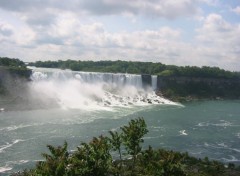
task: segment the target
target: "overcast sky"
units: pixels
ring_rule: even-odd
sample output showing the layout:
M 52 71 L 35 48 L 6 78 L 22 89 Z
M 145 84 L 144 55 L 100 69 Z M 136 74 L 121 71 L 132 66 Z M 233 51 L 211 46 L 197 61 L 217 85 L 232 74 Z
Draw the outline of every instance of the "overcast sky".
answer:
M 204 66 L 202 65 L 215 66 L 230 70 L 240 71 L 240 0 L 60 0 L 0 0 L 0 56 L 19 58 L 25 61 L 70 59 L 85 60 L 126 60 L 160 62 L 166 64 Z

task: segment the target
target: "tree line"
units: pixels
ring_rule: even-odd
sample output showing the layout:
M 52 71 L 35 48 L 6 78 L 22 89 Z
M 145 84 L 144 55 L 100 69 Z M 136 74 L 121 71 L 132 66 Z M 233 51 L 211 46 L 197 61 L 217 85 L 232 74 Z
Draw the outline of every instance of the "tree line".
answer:
M 93 61 L 67 60 L 65 61 L 61 60 L 56 61 L 38 61 L 30 63 L 29 62 L 29 66 L 44 67 L 49 68 L 53 68 L 70 69 L 74 71 L 82 71 L 101 72 L 124 73 L 143 74 L 147 74 L 163 76 L 181 76 L 192 77 L 215 78 L 233 78 L 240 79 L 240 72 L 233 72 L 218 68 L 219 67 L 213 67 L 205 66 L 201 67 L 193 66 L 183 66 L 167 65 L 160 63 L 147 62 L 127 61 L 123 61 L 119 60 L 115 61 Z M 26 69 L 26 64 L 22 61 L 16 58 L 0 57 L 0 66 L 8 67 L 16 70 L 19 69 Z
M 145 62 L 121 61 L 120 60 L 116 61 L 85 61 L 67 60 L 65 61 L 59 60 L 57 61 L 39 61 L 31 63 L 29 65 L 38 67 L 57 68 L 66 69 L 70 69 L 74 71 L 78 71 L 101 72 L 124 73 L 143 74 L 147 74 L 165 76 L 184 76 L 188 77 L 221 78 L 233 78 L 240 79 L 240 72 L 233 72 L 224 70 L 217 67 L 211 67 L 205 66 L 201 67 L 191 66 L 184 66 L 166 65 L 161 63 Z

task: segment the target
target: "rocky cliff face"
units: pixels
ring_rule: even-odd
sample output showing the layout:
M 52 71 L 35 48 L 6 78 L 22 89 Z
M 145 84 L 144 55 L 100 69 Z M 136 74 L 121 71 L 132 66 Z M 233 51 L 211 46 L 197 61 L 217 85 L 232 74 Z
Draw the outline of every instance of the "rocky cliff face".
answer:
M 164 77 L 158 76 L 158 83 L 157 81 L 158 88 L 163 88 L 168 85 L 166 83 L 170 81 L 173 81 L 177 83 L 178 84 L 196 83 L 203 83 L 209 85 L 218 85 L 235 84 L 240 84 L 240 77 L 239 79 L 235 79 L 217 78 L 211 78 L 193 77 Z
M 221 98 L 240 99 L 240 78 L 211 78 L 201 77 L 167 76 L 157 76 L 157 90 L 158 94 L 166 97 L 173 100 L 178 101 L 189 99 L 217 99 Z M 143 88 L 147 89 L 149 87 L 153 87 L 152 76 L 145 74 L 141 75 L 142 79 Z
M 204 98 L 227 98 L 236 99 L 240 98 L 240 79 L 231 79 L 213 78 L 191 77 L 164 77 L 158 76 L 157 83 L 158 90 L 164 95 L 169 98 L 176 99 L 182 98 L 184 99 L 187 97 L 199 99 Z
M 25 68 L 17 67 L 8 67 L 0 66 L 0 94 L 11 94 L 15 92 L 18 92 L 19 88 L 20 90 L 21 88 L 24 83 L 25 82 L 29 80 L 31 74 L 31 70 Z
M 143 74 L 144 75 L 140 75 L 142 76 L 142 80 L 143 88 L 147 89 L 145 88 L 150 87 L 152 86 L 152 79 L 151 75 Z

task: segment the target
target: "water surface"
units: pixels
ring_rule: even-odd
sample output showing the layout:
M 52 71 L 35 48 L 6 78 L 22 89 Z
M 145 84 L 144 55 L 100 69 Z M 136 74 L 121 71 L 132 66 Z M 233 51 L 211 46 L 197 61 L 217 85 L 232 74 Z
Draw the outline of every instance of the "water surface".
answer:
M 155 148 L 162 148 L 185 152 L 197 157 L 203 157 L 207 156 L 211 159 L 218 160 L 224 162 L 233 162 L 240 165 L 240 101 L 204 101 L 202 102 L 194 102 L 188 103 L 183 106 L 171 104 L 150 105 L 144 106 L 116 107 L 106 110 L 91 110 L 58 108 L 18 111 L 8 111 L 0 113 L 0 170 L 1 176 L 17 170 L 34 166 L 35 162 L 42 159 L 41 152 L 47 152 L 46 144 L 57 145 L 62 145 L 65 139 L 69 144 L 69 150 L 73 150 L 83 141 L 88 141 L 94 136 L 99 136 L 100 134 L 107 135 L 109 130 L 118 130 L 120 126 L 127 124 L 131 118 L 144 117 L 148 126 L 149 132 L 145 137 L 145 142 L 144 147 L 151 145 Z

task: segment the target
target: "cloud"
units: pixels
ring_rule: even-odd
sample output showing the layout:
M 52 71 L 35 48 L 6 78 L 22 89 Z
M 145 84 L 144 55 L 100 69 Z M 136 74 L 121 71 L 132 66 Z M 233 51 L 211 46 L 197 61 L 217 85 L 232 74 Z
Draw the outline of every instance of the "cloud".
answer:
M 56 0 L 36 0 L 32 1 L 24 0 L 19 0 L 15 1 L 14 0 L 10 1 L 0 1 L 0 8 L 5 10 L 17 12 L 22 13 L 30 12 L 33 16 L 37 17 L 41 14 L 48 9 L 64 11 L 70 11 L 79 14 L 104 15 L 119 15 L 128 14 L 146 16 L 155 17 L 159 17 L 171 19 L 178 18 L 182 16 L 191 16 L 197 13 L 199 9 L 198 6 L 199 0 L 177 0 L 179 1 L 171 0 L 166 1 L 164 0 L 147 0 L 149 1 L 141 0 L 137 0 L 133 1 L 125 0 L 120 1 L 112 0 L 94 0 L 89 1 L 81 0 L 77 1 L 73 0 L 62 1 L 60 2 Z M 40 10 L 41 10 L 41 13 L 35 13 Z M 31 15 L 29 19 L 31 23 Z
M 211 59 L 213 65 L 218 65 L 224 68 L 233 69 L 229 67 L 233 66 L 233 63 L 239 63 L 234 66 L 234 71 L 235 70 L 239 70 L 240 66 L 239 53 L 240 55 L 240 37 L 239 39 L 240 33 L 240 24 L 232 24 L 224 20 L 222 16 L 218 14 L 211 14 L 206 17 L 206 18 L 203 23 L 203 25 L 201 28 L 197 29 L 197 34 L 196 39 L 198 40 L 199 44 L 199 51 L 198 55 L 204 57 L 208 63 Z
M 219 6 L 221 4 L 219 0 L 198 0 L 201 2 L 205 3 L 210 6 Z
M 133 60 L 144 59 L 152 59 L 161 57 L 168 58 L 168 59 L 174 56 L 179 55 L 178 50 L 179 46 L 178 41 L 181 37 L 181 31 L 167 27 L 162 27 L 157 30 L 141 30 L 130 32 L 125 31 L 119 32 L 109 32 L 102 23 L 96 22 L 86 24 L 82 24 L 80 19 L 76 18 L 76 15 L 72 13 L 65 13 L 58 16 L 57 17 L 54 23 L 48 26 L 43 30 L 37 28 L 33 29 L 23 25 L 20 29 L 15 29 L 15 36 L 11 37 L 12 48 L 19 48 L 18 54 L 14 53 L 19 57 L 24 56 L 23 58 L 34 58 L 36 59 L 43 58 L 47 59 L 49 57 L 57 59 L 72 58 L 91 59 L 129 59 Z M 1 44 L 8 47 L 10 42 L 6 42 Z
M 19 1 L 12 0 L 6 1 L 2 0 L 4 1 L 0 1 L 0 6 L 3 10 L 4 9 L 11 11 L 21 12 L 28 11 L 30 9 L 40 9 L 49 4 L 46 0 L 43 1 L 39 0 L 35 0 L 31 1 L 27 0 L 17 0 Z
M 197 29 L 198 34 L 197 38 L 202 42 L 203 42 L 207 44 L 214 44 L 213 46 L 219 45 L 227 47 L 232 47 L 232 45 L 240 44 L 239 36 L 240 32 L 240 25 L 238 24 L 233 24 L 229 23 L 223 19 L 221 15 L 217 14 L 211 14 L 207 16 L 207 17 L 204 21 L 203 25 L 201 28 Z
M 108 49 L 113 50 L 135 50 L 135 52 L 138 50 L 155 50 L 162 45 L 165 45 L 170 42 L 180 37 L 180 31 L 172 29 L 168 27 L 163 27 L 158 30 L 148 30 L 129 32 L 108 32 L 104 27 L 102 23 L 83 24 L 78 20 L 69 14 L 70 15 L 64 15 L 57 20 L 56 24 L 52 26 L 45 31 L 45 33 L 41 33 L 36 41 L 40 44 L 52 44 L 68 46 L 88 48 L 96 50 Z M 55 43 L 56 40 L 60 43 Z
M 7 46 L 16 45 L 14 46 L 23 47 L 33 47 L 36 35 L 36 33 L 30 27 L 26 25 L 20 26 L 17 27 L 5 21 L 0 21 L 0 44 L 2 48 L 6 45 Z M 11 47 L 7 47 L 6 51 L 8 52 L 12 52 Z
M 147 1 L 141 0 L 132 1 L 124 0 L 120 1 L 110 0 L 99 0 L 97 1 L 86 1 L 82 2 L 80 6 L 84 7 L 84 9 L 86 13 L 90 13 L 95 15 L 118 14 L 127 14 L 138 15 L 154 17 L 159 17 L 171 19 L 177 18 L 181 16 L 187 16 L 195 14 L 198 10 L 197 5 L 197 1 L 195 0 L 180 0 L 176 1 L 172 0 L 164 1 L 166 0 L 151 0 Z
M 228 23 L 220 14 L 211 14 L 204 18 L 201 26 L 196 31 L 195 41 L 187 42 L 183 40 L 183 30 L 166 26 L 153 30 L 147 29 L 128 32 L 129 31 L 110 32 L 103 23 L 95 22 L 83 24 L 81 20 L 77 18 L 76 14 L 72 13 L 64 13 L 57 16 L 54 23 L 46 27 L 45 30 L 37 29 L 33 30 L 27 26 L 23 26 L 18 32 L 14 31 L 14 35 L 11 38 L 12 44 L 6 42 L 1 44 L 6 48 L 6 54 L 2 51 L 3 55 L 9 54 L 8 48 L 11 48 L 13 51 L 10 56 L 24 58 L 28 61 L 42 59 L 46 60 L 51 59 L 66 59 L 97 60 L 101 59 L 114 60 L 120 59 L 125 60 L 131 60 L 160 62 L 168 64 L 187 65 L 204 65 L 217 66 L 231 70 L 239 70 L 239 67 L 240 41 L 238 36 L 240 36 L 240 25 Z
M 95 17 L 102 16 L 103 18 L 108 15 L 138 16 L 173 19 L 183 16 L 190 16 L 198 12 L 198 0 L 178 0 L 177 2 L 174 0 L 151 0 L 147 1 L 143 0 L 130 1 L 126 0 L 119 1 L 111 0 L 96 0 L 92 1 L 78 0 L 80 1 L 72 0 L 65 0 L 60 2 L 56 0 L 37 0 L 31 1 L 25 0 L 0 1 L 0 7 L 6 14 L 10 13 L 17 19 L 18 17 L 18 24 L 13 24 L 14 27 L 19 29 L 14 29 L 15 33 L 5 27 L 1 27 L 1 33 L 5 35 L 10 35 L 15 34 L 14 37 L 8 39 L 21 45 L 37 47 L 37 44 L 76 45 L 83 45 L 90 44 L 99 45 L 99 43 L 103 42 L 103 38 L 108 40 L 116 45 L 117 45 L 114 40 L 104 35 L 98 35 L 98 37 L 93 37 L 91 33 L 93 29 L 88 29 L 88 34 L 86 31 L 80 32 L 79 31 L 84 30 L 84 19 L 90 19 L 89 15 Z M 86 40 L 85 38 L 95 38 L 91 42 Z M 104 30 L 99 26 L 94 26 L 99 30 Z
M 0 35 L 6 36 L 7 37 L 12 35 L 13 33 L 11 25 L 7 24 L 8 23 L 2 22 L 0 20 Z
M 64 13 L 57 16 L 54 23 L 44 28 L 36 28 L 35 26 L 33 31 L 31 28 L 25 27 L 21 30 L 26 30 L 30 34 L 32 34 L 31 41 L 35 46 L 48 44 L 69 46 L 91 48 L 120 48 L 125 49 L 123 48 L 148 49 L 153 49 L 160 44 L 157 42 L 169 41 L 177 39 L 180 35 L 180 31 L 172 29 L 168 27 L 162 27 L 157 30 L 148 30 L 128 32 L 109 32 L 102 23 L 96 22 L 85 24 L 82 23 L 81 19 L 78 19 L 77 15 L 73 13 Z
M 34 13 L 36 14 L 26 13 L 25 11 L 25 13 L 21 15 L 21 19 L 25 21 L 26 21 L 26 23 L 33 27 L 38 28 L 45 27 L 50 25 L 54 23 L 55 23 L 56 18 L 56 14 L 53 13 L 49 10 L 44 11 L 46 12 L 41 11 L 41 13 Z
M 237 8 L 232 9 L 233 12 L 239 15 L 240 15 L 240 6 L 235 7 Z
M 187 65 L 205 65 L 218 66 L 232 70 L 239 70 L 240 66 L 239 56 L 240 54 L 240 24 L 234 24 L 227 21 L 220 14 L 207 14 L 204 9 L 200 9 L 202 3 L 209 5 L 208 8 L 221 5 L 218 0 L 147 0 L 124 0 L 120 1 L 112 0 L 93 0 L 89 1 L 81 0 L 70 0 L 66 1 L 48 0 L 36 0 L 32 1 L 26 0 L 8 1 L 0 1 L 0 17 L 6 21 L 0 21 L 0 43 L 2 50 L 0 50 L 0 56 L 18 57 L 27 61 L 55 59 L 68 59 L 97 60 L 101 59 L 118 60 L 116 59 L 160 62 L 168 64 Z M 135 20 L 135 24 L 129 22 L 133 19 Z M 238 7 L 233 10 L 237 11 Z M 198 26 L 196 30 L 193 29 Z

